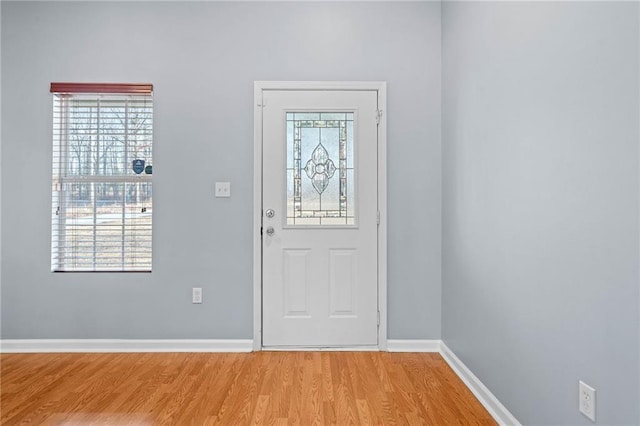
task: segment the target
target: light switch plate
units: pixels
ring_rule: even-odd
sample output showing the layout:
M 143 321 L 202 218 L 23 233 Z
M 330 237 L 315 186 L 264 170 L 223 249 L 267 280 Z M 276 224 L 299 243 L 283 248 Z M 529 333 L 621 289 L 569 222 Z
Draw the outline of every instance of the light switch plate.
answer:
M 215 185 L 215 196 L 218 197 L 229 197 L 231 196 L 230 191 L 230 182 L 216 182 Z

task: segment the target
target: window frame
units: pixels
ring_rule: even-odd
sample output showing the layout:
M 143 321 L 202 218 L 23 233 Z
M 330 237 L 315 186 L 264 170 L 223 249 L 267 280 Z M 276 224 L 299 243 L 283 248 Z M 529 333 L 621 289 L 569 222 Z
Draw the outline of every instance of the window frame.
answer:
M 71 122 L 69 118 L 72 99 L 86 97 L 96 99 L 96 112 L 102 113 L 100 99 L 123 100 L 126 118 L 130 108 L 128 96 L 138 102 L 144 101 L 143 111 L 150 114 L 151 122 L 148 126 L 149 155 L 153 159 L 153 85 L 146 83 L 51 83 L 50 90 L 54 99 L 52 141 L 53 153 L 52 162 L 51 271 L 56 272 L 151 272 L 153 263 L 153 197 L 151 193 L 148 231 L 139 231 L 148 233 L 148 256 L 138 257 L 149 262 L 142 267 L 126 262 L 126 238 L 137 235 L 135 231 L 127 233 L 127 184 L 135 184 L 136 194 L 140 191 L 140 183 L 150 184 L 144 190 L 152 192 L 153 181 L 151 172 L 132 174 L 127 156 L 129 145 L 125 142 L 121 172 L 113 174 L 100 174 L 97 168 L 88 173 L 70 174 L 67 154 L 71 144 L 70 131 Z M 97 205 L 94 185 L 107 184 L 122 185 L 122 201 L 118 207 L 122 212 L 122 219 L 120 237 L 122 244 L 120 267 L 99 265 L 97 254 L 98 229 L 96 222 L 98 205 Z M 92 184 L 92 204 L 90 214 L 93 219 L 92 237 L 93 241 L 93 267 L 79 266 L 77 262 L 70 265 L 66 262 L 77 261 L 76 255 L 69 257 L 69 251 L 80 253 L 75 245 L 66 240 L 67 231 L 71 226 L 65 210 L 69 199 L 70 185 Z M 98 123 L 94 129 L 90 123 L 91 137 L 95 136 L 97 145 L 103 131 Z M 132 136 L 126 123 L 123 130 L 124 140 L 128 140 Z M 56 103 L 60 103 L 59 117 L 56 116 Z M 99 144 L 96 149 L 96 156 L 99 156 Z M 99 160 L 88 157 L 90 162 Z M 144 207 L 141 213 L 147 213 Z M 56 148 L 59 152 L 56 159 Z M 57 123 L 60 127 L 56 130 Z

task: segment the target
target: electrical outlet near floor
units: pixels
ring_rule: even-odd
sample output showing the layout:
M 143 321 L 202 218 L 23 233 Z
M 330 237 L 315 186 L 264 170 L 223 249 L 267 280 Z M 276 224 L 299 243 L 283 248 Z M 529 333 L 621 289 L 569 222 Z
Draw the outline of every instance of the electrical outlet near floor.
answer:
M 595 422 L 596 416 L 596 390 L 582 381 L 579 381 L 579 411 L 591 420 Z
M 192 288 L 192 303 L 195 304 L 201 304 L 202 302 L 202 288 Z

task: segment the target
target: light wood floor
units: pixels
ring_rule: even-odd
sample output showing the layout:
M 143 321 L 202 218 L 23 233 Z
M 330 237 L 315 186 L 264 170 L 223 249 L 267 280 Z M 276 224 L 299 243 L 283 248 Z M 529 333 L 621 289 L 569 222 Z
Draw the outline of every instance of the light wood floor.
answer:
M 243 354 L 179 353 L 98 354 L 1 354 L 1 424 L 112 425 L 128 424 L 135 425 L 202 425 L 209 424 L 232 425 L 257 424 L 262 425 L 363 424 L 496 425 L 490 416 L 438 354 L 423 353 L 349 352 L 258 352 Z

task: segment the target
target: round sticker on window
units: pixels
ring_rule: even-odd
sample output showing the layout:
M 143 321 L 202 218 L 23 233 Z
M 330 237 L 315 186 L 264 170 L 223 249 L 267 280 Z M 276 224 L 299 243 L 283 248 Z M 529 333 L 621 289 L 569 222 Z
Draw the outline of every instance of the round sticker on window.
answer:
M 138 174 L 142 173 L 144 169 L 145 161 L 140 159 L 135 159 L 137 160 L 133 160 L 132 165 L 133 171 L 137 174 Z

